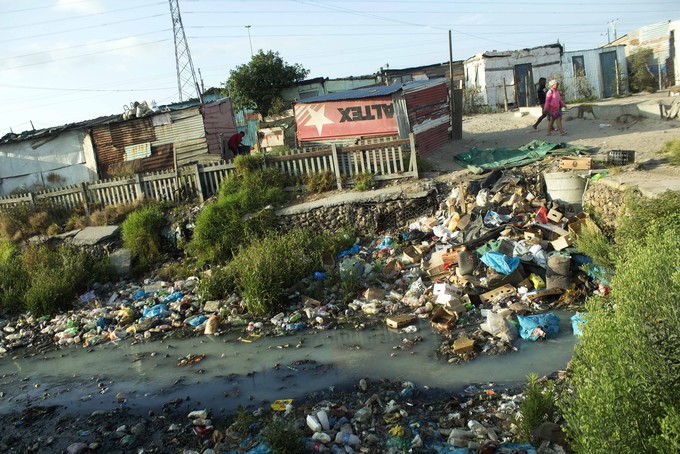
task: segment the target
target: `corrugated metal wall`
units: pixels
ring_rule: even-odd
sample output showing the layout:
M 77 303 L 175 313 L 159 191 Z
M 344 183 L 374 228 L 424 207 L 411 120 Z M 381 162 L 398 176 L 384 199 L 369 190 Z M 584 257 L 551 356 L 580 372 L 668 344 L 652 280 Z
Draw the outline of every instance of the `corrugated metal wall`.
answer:
M 236 131 L 236 127 L 232 105 L 230 99 L 224 99 L 204 106 L 203 113 L 206 138 L 209 154 L 221 155 L 223 145 Z
M 156 115 L 156 117 L 165 116 L 154 126 L 152 116 L 98 126 L 92 129 L 93 144 L 98 163 L 100 178 L 108 178 L 114 175 L 117 168 L 124 165 L 124 147 L 151 142 L 151 157 L 128 162 L 136 172 L 149 172 L 172 168 L 174 167 L 174 151 L 176 151 L 179 165 L 197 160 L 198 155 L 206 154 L 208 150 L 202 118 L 199 107 L 185 109 Z
M 415 139 L 418 152 L 421 156 L 428 156 L 432 154 L 439 148 L 448 142 L 448 130 L 450 119 L 447 85 L 443 82 L 414 91 L 408 91 L 404 93 L 411 128 L 415 135 Z

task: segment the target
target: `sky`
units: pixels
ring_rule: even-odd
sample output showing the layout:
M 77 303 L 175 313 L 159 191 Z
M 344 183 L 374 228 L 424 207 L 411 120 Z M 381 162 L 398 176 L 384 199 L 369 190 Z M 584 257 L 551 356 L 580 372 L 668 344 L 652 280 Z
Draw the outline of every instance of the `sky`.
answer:
M 639 27 L 680 18 L 680 0 L 577 0 L 554 3 L 544 1 L 470 0 L 179 0 L 182 21 L 197 78 L 205 88 L 221 87 L 233 69 L 249 62 L 253 52 L 275 50 L 287 64 L 300 64 L 309 71 L 308 78 L 322 77 L 335 78 L 375 74 L 382 67 L 398 69 L 449 61 L 448 31 L 452 33 L 453 60 L 463 60 L 485 51 L 503 51 L 560 43 L 569 51 L 596 48 Z M 46 128 L 123 112 L 134 100 L 166 104 L 179 101 L 173 30 L 169 0 L 0 0 L 0 134 Z

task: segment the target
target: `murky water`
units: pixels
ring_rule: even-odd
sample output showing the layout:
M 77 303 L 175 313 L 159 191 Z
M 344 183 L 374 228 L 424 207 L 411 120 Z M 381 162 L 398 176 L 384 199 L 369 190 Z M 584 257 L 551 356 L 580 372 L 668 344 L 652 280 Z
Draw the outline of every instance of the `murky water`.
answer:
M 548 374 L 565 367 L 571 356 L 576 339 L 572 333 L 568 313 L 557 313 L 562 318 L 559 336 L 545 342 L 515 341 L 519 351 L 500 356 L 481 355 L 467 364 L 452 365 L 433 356 L 440 339 L 425 320 L 419 320 L 417 333 L 408 334 L 383 327 L 362 331 L 346 330 L 322 331 L 275 338 L 262 338 L 246 343 L 236 341 L 236 335 L 160 341 L 130 345 L 129 341 L 98 346 L 91 352 L 78 348 L 71 348 L 32 358 L 14 360 L 10 358 L 0 359 L 0 391 L 5 391 L 5 398 L 0 400 L 0 411 L 5 412 L 24 404 L 63 405 L 74 411 L 85 412 L 96 409 L 107 410 L 124 404 L 134 411 L 146 411 L 178 398 L 191 400 L 183 404 L 192 407 L 207 407 L 215 411 L 232 411 L 236 406 L 285 398 L 299 398 L 309 392 L 354 384 L 362 377 L 373 379 L 409 380 L 420 386 L 455 390 L 472 383 L 494 383 L 508 385 L 520 383 L 529 372 Z M 177 367 L 178 359 L 190 354 L 206 354 L 205 359 L 191 366 Z M 409 349 L 402 349 L 404 339 L 412 339 L 418 336 L 424 339 Z

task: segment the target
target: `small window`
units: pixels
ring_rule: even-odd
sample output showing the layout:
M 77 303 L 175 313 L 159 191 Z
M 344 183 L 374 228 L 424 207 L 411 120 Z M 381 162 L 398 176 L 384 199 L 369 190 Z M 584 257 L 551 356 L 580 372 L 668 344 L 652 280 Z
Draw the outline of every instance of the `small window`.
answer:
M 575 56 L 573 57 L 572 57 L 574 76 L 580 76 L 582 77 L 586 75 L 585 68 L 584 60 L 583 56 Z

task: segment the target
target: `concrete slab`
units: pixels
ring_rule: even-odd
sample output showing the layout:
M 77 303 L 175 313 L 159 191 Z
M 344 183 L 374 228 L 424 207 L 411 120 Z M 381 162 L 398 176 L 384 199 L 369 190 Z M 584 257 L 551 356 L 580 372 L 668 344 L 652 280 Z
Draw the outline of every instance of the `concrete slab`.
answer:
M 117 235 L 119 231 L 119 226 L 99 226 L 95 227 L 87 227 L 78 232 L 73 239 L 74 245 L 81 246 L 95 245 L 100 242 L 111 238 Z
M 643 196 L 652 198 L 656 197 L 667 191 L 680 191 L 680 173 L 677 169 L 669 168 L 662 168 L 660 169 L 650 169 L 642 171 L 631 171 L 623 172 L 605 177 L 598 182 L 614 189 L 623 190 L 627 188 L 637 188 Z
M 119 276 L 126 276 L 131 272 L 132 254 L 130 250 L 123 248 L 115 251 L 109 255 L 109 260 L 111 264 L 114 268 L 116 272 Z
M 411 198 L 419 198 L 426 197 L 433 189 L 432 181 L 422 180 L 415 182 L 411 182 L 364 192 L 344 192 L 327 198 L 299 204 L 277 210 L 276 215 L 292 215 L 306 212 L 314 209 L 356 203 L 370 203 L 385 202 L 398 199 Z

